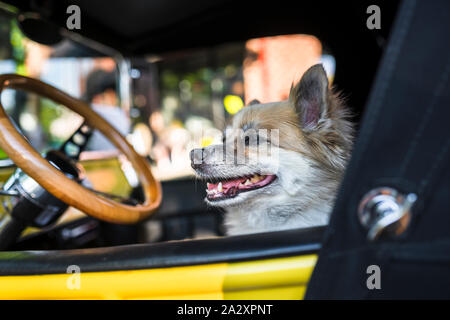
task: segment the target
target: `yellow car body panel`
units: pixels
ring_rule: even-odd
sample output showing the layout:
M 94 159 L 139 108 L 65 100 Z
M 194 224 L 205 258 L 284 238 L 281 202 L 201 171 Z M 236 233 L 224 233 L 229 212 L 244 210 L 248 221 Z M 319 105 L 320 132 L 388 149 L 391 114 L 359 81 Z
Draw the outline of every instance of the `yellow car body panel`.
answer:
M 317 259 L 317 255 L 305 255 L 301 256 L 252 261 L 152 269 L 99 272 L 90 272 L 75 274 L 21 275 L 15 276 L 0 276 L 0 299 L 207 299 L 211 300 L 230 299 L 302 299 L 309 279 Z

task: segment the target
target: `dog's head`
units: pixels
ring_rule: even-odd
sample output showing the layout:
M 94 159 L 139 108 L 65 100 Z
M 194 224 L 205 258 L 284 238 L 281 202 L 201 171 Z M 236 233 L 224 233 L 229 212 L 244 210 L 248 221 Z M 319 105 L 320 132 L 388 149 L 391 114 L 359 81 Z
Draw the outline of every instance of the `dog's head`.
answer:
M 223 207 L 255 205 L 263 208 L 274 203 L 295 204 L 299 209 L 306 208 L 316 202 L 334 196 L 334 191 L 344 170 L 351 147 L 352 130 L 339 98 L 329 89 L 327 77 L 322 65 L 315 65 L 308 70 L 297 84 L 291 88 L 289 99 L 281 102 L 262 104 L 255 100 L 235 115 L 230 127 L 225 131 L 223 143 L 191 151 L 191 161 L 198 177 L 209 181 L 206 200 L 208 204 Z

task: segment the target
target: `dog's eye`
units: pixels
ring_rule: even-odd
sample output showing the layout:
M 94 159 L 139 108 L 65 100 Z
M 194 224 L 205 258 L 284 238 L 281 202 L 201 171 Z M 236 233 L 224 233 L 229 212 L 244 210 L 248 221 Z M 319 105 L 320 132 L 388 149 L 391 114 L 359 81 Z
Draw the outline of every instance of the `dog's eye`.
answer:
M 246 146 L 249 146 L 250 144 L 250 138 L 249 136 L 245 136 L 244 141 Z M 256 145 L 259 145 L 260 139 L 258 135 L 256 135 Z

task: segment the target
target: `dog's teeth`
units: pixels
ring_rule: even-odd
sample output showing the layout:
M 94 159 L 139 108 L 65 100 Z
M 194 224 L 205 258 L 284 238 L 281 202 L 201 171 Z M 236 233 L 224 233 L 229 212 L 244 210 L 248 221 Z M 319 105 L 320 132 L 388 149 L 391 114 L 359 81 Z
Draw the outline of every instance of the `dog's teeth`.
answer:
M 217 188 L 219 192 L 222 192 L 223 191 L 222 184 L 220 181 Z
M 252 184 L 249 179 L 247 179 L 244 184 L 245 185 L 247 186 Z
M 211 184 L 209 183 L 207 183 L 207 187 L 209 188 Z

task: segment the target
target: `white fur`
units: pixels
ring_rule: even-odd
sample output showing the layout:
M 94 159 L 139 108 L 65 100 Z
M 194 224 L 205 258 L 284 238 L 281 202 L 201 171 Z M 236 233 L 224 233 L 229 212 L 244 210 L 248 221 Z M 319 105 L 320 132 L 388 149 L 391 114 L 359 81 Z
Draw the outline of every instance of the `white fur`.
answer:
M 228 235 L 233 235 L 299 228 L 323 225 L 327 224 L 334 196 L 335 183 L 324 182 L 319 170 L 312 166 L 312 162 L 297 152 L 280 149 L 276 158 L 266 157 L 259 158 L 257 162 L 250 167 L 227 165 L 214 166 L 210 168 L 210 176 L 231 177 L 248 175 L 258 171 L 267 174 L 275 174 L 278 178 L 269 185 L 260 189 L 239 193 L 236 197 L 219 201 L 213 201 L 205 200 L 208 204 L 224 208 L 226 212 L 225 222 Z

